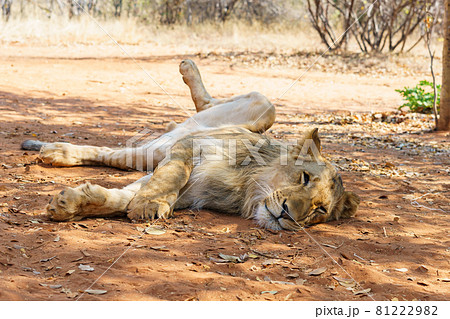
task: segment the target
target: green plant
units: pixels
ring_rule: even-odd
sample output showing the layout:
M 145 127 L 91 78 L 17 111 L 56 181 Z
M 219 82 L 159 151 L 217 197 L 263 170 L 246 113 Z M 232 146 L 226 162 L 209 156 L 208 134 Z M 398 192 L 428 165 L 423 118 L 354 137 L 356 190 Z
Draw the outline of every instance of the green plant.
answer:
M 419 82 L 419 84 L 412 88 L 405 87 L 402 91 L 399 89 L 395 91 L 400 93 L 404 99 L 407 103 L 404 104 L 399 107 L 399 111 L 400 110 L 405 107 L 409 108 L 410 112 L 421 113 L 432 113 L 433 111 L 434 94 L 433 89 L 433 83 L 425 80 Z M 436 104 L 439 109 L 440 97 L 441 85 L 436 85 L 437 99 Z

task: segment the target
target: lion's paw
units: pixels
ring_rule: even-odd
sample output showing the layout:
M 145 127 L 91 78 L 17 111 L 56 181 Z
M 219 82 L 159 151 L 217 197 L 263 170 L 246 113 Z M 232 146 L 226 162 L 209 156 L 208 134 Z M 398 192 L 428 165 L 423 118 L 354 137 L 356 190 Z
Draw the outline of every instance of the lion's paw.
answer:
M 87 198 L 84 194 L 81 188 L 85 185 L 74 188 L 67 188 L 62 191 L 54 196 L 50 201 L 46 208 L 50 218 L 55 221 L 68 221 L 81 219 L 80 214 L 80 208 L 84 206 L 88 203 Z
M 179 70 L 183 77 L 183 81 L 188 85 L 190 85 L 194 83 L 196 83 L 196 81 L 201 81 L 199 72 L 195 64 L 192 60 L 186 59 L 188 60 L 184 60 L 180 63 Z
M 78 152 L 75 149 L 75 145 L 67 143 L 51 143 L 43 146 L 39 154 L 39 158 L 46 164 L 50 164 L 54 166 L 75 166 L 83 163 L 75 156 Z
M 188 59 L 182 61 L 181 62 L 179 66 L 180 72 L 183 75 L 191 75 L 194 73 L 195 73 L 196 68 L 195 64 L 192 60 Z
M 152 199 L 148 199 L 146 196 L 138 195 L 130 202 L 127 215 L 129 219 L 134 220 L 146 220 L 158 218 L 170 218 L 173 214 L 173 204 L 171 204 L 171 201 L 164 197 L 160 198 Z

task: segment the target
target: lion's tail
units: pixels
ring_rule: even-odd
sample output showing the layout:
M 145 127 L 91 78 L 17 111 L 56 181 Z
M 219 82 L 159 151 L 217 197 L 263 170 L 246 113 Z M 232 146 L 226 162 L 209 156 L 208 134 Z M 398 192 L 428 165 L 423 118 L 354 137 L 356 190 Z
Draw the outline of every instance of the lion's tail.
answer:
M 21 149 L 23 150 L 40 151 L 41 147 L 49 143 L 42 142 L 37 140 L 25 140 L 21 145 Z

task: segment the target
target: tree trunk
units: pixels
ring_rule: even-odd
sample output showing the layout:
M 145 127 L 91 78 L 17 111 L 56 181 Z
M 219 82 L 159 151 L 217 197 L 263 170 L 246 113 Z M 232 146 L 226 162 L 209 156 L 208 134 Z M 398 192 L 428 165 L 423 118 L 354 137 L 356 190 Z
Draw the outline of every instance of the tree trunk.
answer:
M 445 131 L 450 131 L 450 0 L 445 0 L 445 25 L 444 23 L 445 31 L 443 51 L 443 72 L 441 92 L 440 109 L 440 117 L 438 123 L 438 130 Z

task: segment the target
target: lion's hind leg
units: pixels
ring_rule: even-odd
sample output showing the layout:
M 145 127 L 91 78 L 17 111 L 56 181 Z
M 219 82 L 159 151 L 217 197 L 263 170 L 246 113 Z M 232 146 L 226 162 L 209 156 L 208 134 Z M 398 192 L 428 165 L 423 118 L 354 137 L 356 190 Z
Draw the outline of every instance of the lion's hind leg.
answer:
M 102 162 L 103 158 L 100 156 L 103 154 L 110 154 L 115 150 L 105 147 L 101 147 L 82 145 L 78 145 L 62 142 L 49 143 L 33 140 L 27 140 L 22 143 L 21 148 L 25 150 L 39 151 L 39 158 L 46 164 L 50 164 L 54 166 L 68 167 L 72 166 L 89 165 L 108 165 Z
M 209 108 L 214 105 L 217 100 L 211 97 L 205 88 L 199 71 L 195 63 L 191 59 L 186 59 L 181 62 L 179 68 L 180 72 L 183 77 L 183 81 L 187 84 L 190 89 L 192 98 L 194 102 L 197 112 L 199 112 Z
M 177 139 L 177 137 L 173 138 L 169 135 L 164 135 L 141 147 L 131 148 L 114 149 L 106 147 L 102 147 L 83 145 L 76 145 L 64 142 L 46 143 L 28 140 L 22 144 L 22 149 L 29 150 L 40 150 L 39 157 L 44 163 L 59 167 L 66 167 L 90 165 L 97 165 L 114 167 L 127 170 L 131 169 L 152 171 L 166 155 L 166 149 L 169 149 Z

